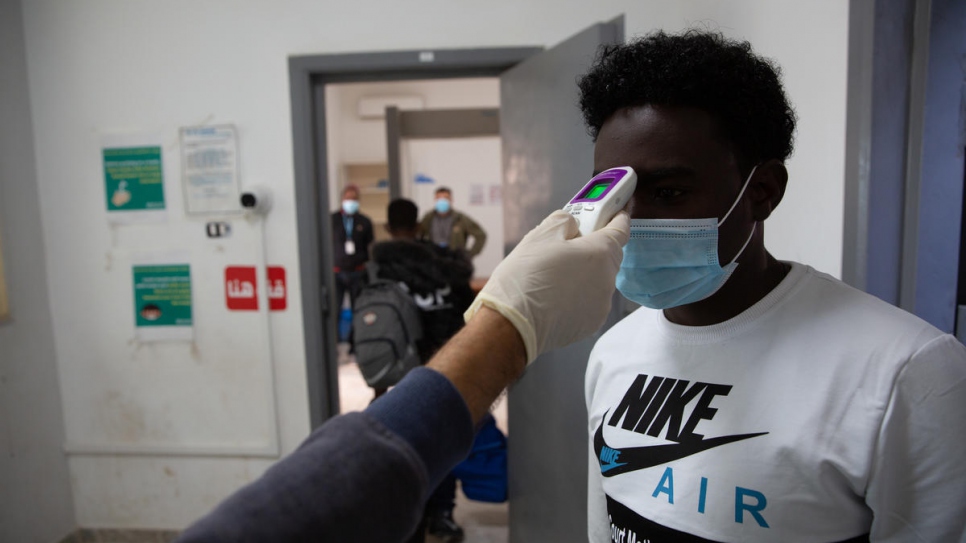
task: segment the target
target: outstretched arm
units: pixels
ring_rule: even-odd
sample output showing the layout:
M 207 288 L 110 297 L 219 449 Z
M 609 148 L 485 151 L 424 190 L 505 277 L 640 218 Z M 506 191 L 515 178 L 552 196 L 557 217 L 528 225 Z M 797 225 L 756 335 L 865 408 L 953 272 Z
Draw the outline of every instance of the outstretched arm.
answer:
M 468 324 L 441 349 L 425 368 L 415 368 L 395 387 L 362 412 L 336 416 L 315 430 L 297 450 L 276 464 L 259 479 L 234 494 L 181 535 L 181 543 L 324 541 L 386 542 L 405 540 L 417 525 L 426 498 L 442 477 L 468 453 L 473 440 L 473 428 L 506 386 L 516 380 L 526 365 L 541 353 L 586 337 L 603 325 L 629 226 L 627 215 L 622 213 L 603 230 L 579 238 L 576 225 L 569 213 L 555 212 L 523 239 L 516 249 L 499 265 L 467 315 Z M 372 522 L 372 512 L 378 512 L 378 522 Z
M 513 382 L 519 377 L 526 365 L 526 351 L 521 337 L 512 323 L 493 310 L 486 308 L 469 321 L 465 327 L 446 344 L 439 351 L 426 366 L 440 373 L 450 381 L 459 393 L 468 408 L 474 425 L 480 421 L 506 386 Z

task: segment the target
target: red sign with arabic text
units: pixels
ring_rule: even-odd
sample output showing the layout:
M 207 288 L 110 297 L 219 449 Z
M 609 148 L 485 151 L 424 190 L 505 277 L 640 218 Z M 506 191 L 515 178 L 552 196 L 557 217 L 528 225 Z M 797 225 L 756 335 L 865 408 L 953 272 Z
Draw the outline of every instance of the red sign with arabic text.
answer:
M 225 268 L 225 285 L 226 305 L 229 310 L 258 310 L 258 304 L 256 270 L 255 266 L 230 266 Z
M 259 309 L 258 299 L 256 270 L 255 266 L 230 266 L 225 268 L 225 287 L 226 305 L 229 310 L 244 311 L 254 311 Z M 285 268 L 281 266 L 267 266 L 267 273 L 268 286 L 267 291 L 269 309 L 273 311 L 281 311 L 287 309 L 287 289 Z
M 285 268 L 281 266 L 267 266 L 268 290 L 268 300 L 270 310 L 276 311 L 285 310 L 287 306 L 286 285 L 286 275 Z

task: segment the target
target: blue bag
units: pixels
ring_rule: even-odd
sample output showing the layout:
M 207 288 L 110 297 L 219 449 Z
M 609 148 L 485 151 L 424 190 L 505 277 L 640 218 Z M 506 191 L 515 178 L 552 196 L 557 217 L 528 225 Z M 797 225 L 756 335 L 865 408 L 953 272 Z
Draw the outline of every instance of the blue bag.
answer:
M 507 454 L 507 438 L 496 425 L 493 417 L 487 414 L 480 429 L 476 435 L 472 449 L 467 458 L 453 469 L 452 473 L 461 483 L 462 491 L 467 498 L 475 501 L 501 503 L 507 501 L 508 487 Z

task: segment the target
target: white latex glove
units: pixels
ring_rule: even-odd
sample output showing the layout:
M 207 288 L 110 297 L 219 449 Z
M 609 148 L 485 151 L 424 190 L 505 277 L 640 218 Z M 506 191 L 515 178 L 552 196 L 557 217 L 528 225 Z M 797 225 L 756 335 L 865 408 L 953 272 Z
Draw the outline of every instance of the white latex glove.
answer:
M 497 267 L 464 316 L 467 322 L 484 306 L 494 309 L 510 321 L 520 333 L 526 348 L 528 364 L 544 352 L 567 345 L 590 335 L 602 326 L 609 312 L 616 278 L 623 255 L 622 248 L 629 239 L 629 216 L 621 211 L 602 229 L 580 238 L 576 220 L 564 210 L 557 210 L 526 235 L 517 246 Z

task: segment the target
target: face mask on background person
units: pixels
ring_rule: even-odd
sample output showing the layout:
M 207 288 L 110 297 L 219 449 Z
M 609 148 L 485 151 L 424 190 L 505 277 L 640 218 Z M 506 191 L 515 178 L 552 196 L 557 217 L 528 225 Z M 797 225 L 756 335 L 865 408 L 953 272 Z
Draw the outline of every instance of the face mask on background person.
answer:
M 693 303 L 709 297 L 720 289 L 737 267 L 737 260 L 751 240 L 757 223 L 753 223 L 752 230 L 744 244 L 729 264 L 721 267 L 718 257 L 718 229 L 725 221 L 741 199 L 758 165 L 752 169 L 731 208 L 719 222 L 716 218 L 698 219 L 631 219 L 630 239 L 623 249 L 624 256 L 615 284 L 623 296 L 641 305 L 655 309 L 665 309 Z
M 444 198 L 440 198 L 435 200 L 434 209 L 439 213 L 443 214 L 448 213 L 451 209 L 451 203 L 449 199 Z
M 342 201 L 342 210 L 348 215 L 352 215 L 358 212 L 360 204 L 358 200 L 347 199 Z

